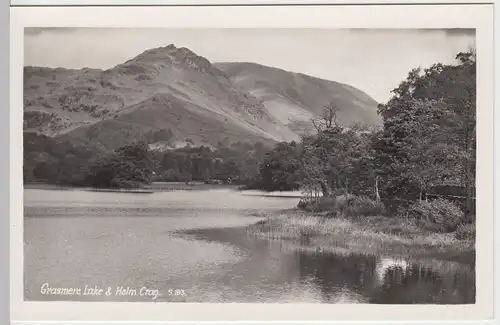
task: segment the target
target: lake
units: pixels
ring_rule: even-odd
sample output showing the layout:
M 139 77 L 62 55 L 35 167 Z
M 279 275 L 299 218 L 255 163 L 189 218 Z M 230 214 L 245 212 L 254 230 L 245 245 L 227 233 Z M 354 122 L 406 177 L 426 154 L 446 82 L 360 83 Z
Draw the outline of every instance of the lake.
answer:
M 314 251 L 292 242 L 256 239 L 246 234 L 245 227 L 262 220 L 262 212 L 270 214 L 295 207 L 299 199 L 293 195 L 274 196 L 252 191 L 243 192 L 222 188 L 161 191 L 148 194 L 100 192 L 26 188 L 24 192 L 24 300 L 130 301 L 211 302 L 334 303 L 364 303 L 397 304 L 426 303 L 452 304 L 475 303 L 475 272 L 472 266 L 442 261 L 418 262 L 407 259 L 359 254 L 355 252 L 338 254 Z M 110 295 L 105 294 L 109 287 Z

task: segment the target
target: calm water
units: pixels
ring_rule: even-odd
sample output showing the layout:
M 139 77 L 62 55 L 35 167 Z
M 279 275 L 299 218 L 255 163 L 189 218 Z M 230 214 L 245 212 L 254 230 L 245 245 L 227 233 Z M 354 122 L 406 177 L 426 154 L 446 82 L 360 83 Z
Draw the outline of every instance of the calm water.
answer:
M 249 192 L 243 193 L 224 189 L 214 190 L 158 192 L 150 194 L 102 193 L 77 190 L 53 190 L 25 189 L 24 251 L 25 269 L 25 300 L 134 301 L 241 302 L 318 302 L 341 303 L 474 303 L 474 269 L 465 265 L 435 261 L 417 264 L 407 260 L 357 254 L 341 254 L 307 252 L 291 242 L 263 241 L 247 236 L 243 227 L 261 220 L 259 213 L 277 211 L 295 206 L 299 199 L 291 197 L 268 197 Z M 72 295 L 66 295 L 43 293 L 47 286 L 51 288 L 74 288 Z M 88 288 L 104 289 L 100 296 L 90 295 Z M 109 286 L 111 295 L 104 295 Z

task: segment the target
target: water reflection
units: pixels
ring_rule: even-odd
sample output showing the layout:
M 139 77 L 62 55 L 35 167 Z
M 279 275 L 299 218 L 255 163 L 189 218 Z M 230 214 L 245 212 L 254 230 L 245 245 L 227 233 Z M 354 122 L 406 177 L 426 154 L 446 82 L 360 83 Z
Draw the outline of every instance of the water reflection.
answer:
M 462 304 L 475 302 L 475 274 L 472 268 L 462 265 L 455 265 L 448 270 L 442 270 L 432 269 L 431 265 L 425 266 L 417 262 L 413 263 L 400 258 L 396 259 L 357 254 L 343 254 L 298 252 L 301 273 L 301 277 L 307 278 L 314 277 L 315 283 L 324 295 L 326 300 L 335 295 L 339 288 L 348 289 L 365 297 L 369 303 L 386 304 Z
M 475 303 L 475 273 L 474 266 L 436 260 L 418 260 L 351 253 L 317 251 L 307 247 L 307 242 L 273 241 L 259 239 L 247 235 L 244 227 L 260 220 L 255 211 L 276 211 L 296 205 L 296 198 L 249 197 L 240 193 L 223 191 L 190 192 L 165 192 L 148 195 L 118 194 L 112 193 L 100 194 L 78 191 L 25 191 L 24 247 L 24 280 L 25 300 L 59 300 L 152 301 L 143 297 L 105 297 L 45 296 L 40 294 L 40 286 L 47 282 L 56 287 L 113 286 L 147 287 L 158 289 L 160 294 L 156 301 L 200 302 L 341 303 L 408 304 L 446 304 Z M 182 296 L 169 295 L 170 289 L 183 289 L 187 294 Z
M 334 303 L 414 304 L 466 304 L 475 302 L 475 274 L 474 267 L 453 262 L 435 261 L 412 261 L 408 259 L 352 253 L 334 253 L 303 249 L 299 243 L 292 243 L 285 241 L 264 241 L 249 237 L 239 229 L 205 229 L 189 232 L 202 240 L 228 242 L 251 253 L 246 259 L 230 266 L 226 273 L 235 290 L 249 288 L 256 293 L 261 292 L 260 288 L 267 284 L 265 295 L 275 295 L 277 300 L 284 295 L 283 289 L 291 285 L 308 293 L 308 298 L 319 302 Z M 255 297 L 247 297 L 240 302 L 254 301 Z M 242 281 L 238 283 L 233 280 L 238 274 Z M 224 282 L 224 276 L 219 281 Z

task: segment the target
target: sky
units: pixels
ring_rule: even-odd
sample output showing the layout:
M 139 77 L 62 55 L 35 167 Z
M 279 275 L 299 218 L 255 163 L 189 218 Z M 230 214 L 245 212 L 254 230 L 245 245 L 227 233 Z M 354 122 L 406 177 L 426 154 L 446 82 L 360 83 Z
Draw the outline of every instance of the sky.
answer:
M 451 30 L 343 29 L 200 29 L 64 28 L 51 28 L 33 29 L 25 29 L 24 56 L 25 65 L 36 66 L 75 68 L 94 68 L 107 69 L 129 60 L 148 49 L 173 44 L 177 47 L 185 47 L 213 62 L 252 62 L 348 84 L 365 92 L 379 102 L 384 103 L 391 97 L 390 91 L 398 86 L 412 68 L 425 68 L 437 62 L 453 63 L 458 52 L 466 50 L 475 43 L 474 30 Z

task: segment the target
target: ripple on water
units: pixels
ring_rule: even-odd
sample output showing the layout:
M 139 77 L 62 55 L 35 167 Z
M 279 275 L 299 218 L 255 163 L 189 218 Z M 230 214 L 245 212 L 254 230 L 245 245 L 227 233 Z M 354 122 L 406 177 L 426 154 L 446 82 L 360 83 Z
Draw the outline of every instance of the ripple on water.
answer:
M 54 287 L 115 286 L 141 287 L 146 286 L 159 289 L 162 294 L 160 301 L 216 302 L 260 302 L 399 303 L 475 303 L 475 271 L 464 267 L 442 263 L 392 259 L 385 257 L 350 253 L 344 250 L 330 252 L 305 250 L 288 241 L 270 241 L 247 236 L 242 226 L 261 220 L 252 212 L 289 208 L 296 204 L 296 199 L 284 198 L 252 197 L 229 191 L 200 191 L 141 194 L 101 193 L 76 191 L 47 191 L 25 190 L 24 230 L 25 296 L 28 300 L 46 300 L 50 297 L 40 295 L 40 285 L 47 283 Z M 144 297 L 117 297 L 103 298 L 118 301 L 145 301 Z M 170 289 L 186 290 L 187 296 L 175 297 L 167 295 Z

